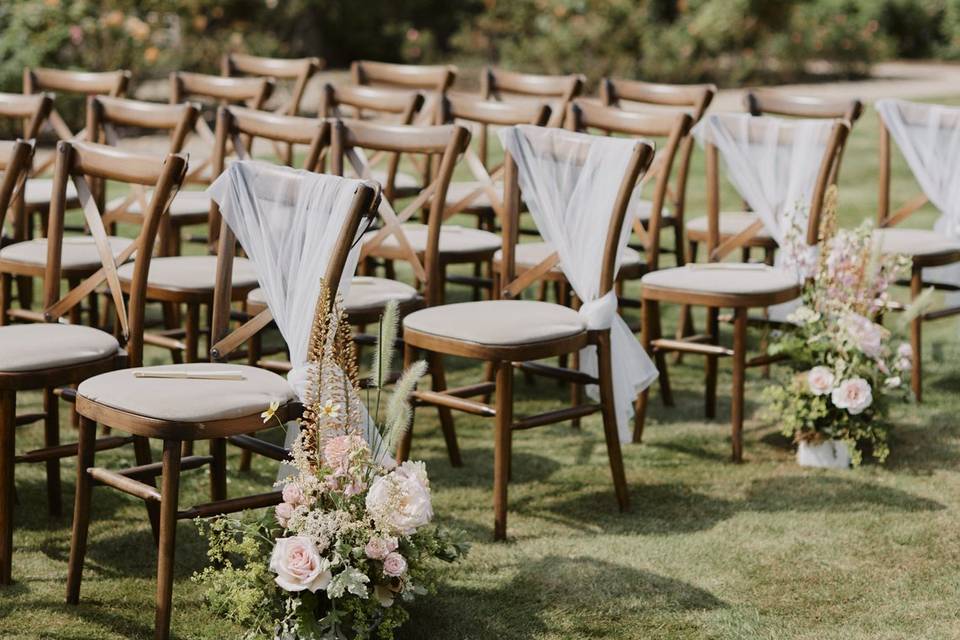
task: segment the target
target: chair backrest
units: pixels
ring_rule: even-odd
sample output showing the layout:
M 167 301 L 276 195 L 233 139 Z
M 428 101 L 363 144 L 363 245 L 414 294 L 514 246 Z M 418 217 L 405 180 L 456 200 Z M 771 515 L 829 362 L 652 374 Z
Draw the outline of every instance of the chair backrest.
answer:
M 269 324 L 274 319 L 269 308 L 264 310 L 232 332 L 229 331 L 230 312 L 232 296 L 232 273 L 237 241 L 234 232 L 224 220 L 220 227 L 218 256 L 211 338 L 211 359 L 222 362 L 232 352 Z M 325 292 L 328 296 L 327 305 L 336 298 L 348 258 L 357 236 L 362 220 L 373 215 L 379 202 L 379 189 L 374 183 L 359 183 L 354 193 L 343 225 L 337 237 L 335 246 L 326 267 L 323 280 L 326 286 Z M 275 193 L 292 199 L 294 190 L 275 187 L 285 181 L 294 180 L 288 169 L 276 167 L 277 177 L 270 181 Z M 296 206 L 296 201 L 287 203 Z
M 387 63 L 362 60 L 351 63 L 351 74 L 354 84 L 390 88 L 397 90 L 419 90 L 423 92 L 426 99 L 420 115 L 417 120 L 417 124 L 434 124 L 438 122 L 440 100 L 453 84 L 456 78 L 456 67 L 449 65 L 414 65 Z
M 126 342 L 130 366 L 142 365 L 144 320 L 147 276 L 156 238 L 162 218 L 186 174 L 187 160 L 181 153 L 168 155 L 136 153 L 94 143 L 81 141 L 59 141 L 57 148 L 48 229 L 48 251 L 44 280 L 44 320 L 54 323 L 106 281 L 117 313 L 122 335 Z M 88 177 L 152 187 L 152 197 L 143 215 L 143 222 L 136 240 L 115 257 L 88 182 Z M 102 268 L 61 297 L 61 264 L 67 184 L 70 179 L 74 182 L 83 211 L 85 221 L 92 235 L 102 262 Z M 136 254 L 133 273 L 126 297 L 122 289 L 116 268 Z
M 519 298 L 523 291 L 559 263 L 559 254 L 555 251 L 539 263 L 517 276 L 515 250 L 518 239 L 520 204 L 520 191 L 517 161 L 508 148 L 505 153 L 505 190 L 507 205 L 502 232 L 502 255 L 500 288 L 496 293 L 499 298 Z M 637 141 L 626 164 L 625 172 L 620 180 L 606 229 L 600 271 L 599 298 L 612 291 L 617 269 L 617 255 L 623 234 L 628 205 L 638 180 L 651 163 L 654 155 L 653 145 L 643 141 Z M 578 167 L 588 172 L 597 171 L 603 159 L 593 156 L 592 147 L 598 140 L 610 142 L 608 138 L 588 135 L 567 130 L 530 128 L 538 135 L 524 135 L 525 141 L 531 155 L 542 159 L 548 164 L 558 163 L 567 168 Z M 569 171 L 561 171 L 564 180 L 570 178 Z M 528 201 L 532 211 L 534 206 Z
M 487 65 L 483 71 L 481 77 L 481 95 L 488 100 L 506 101 L 528 98 L 548 100 L 551 111 L 549 126 L 562 126 L 568 102 L 582 94 L 586 81 L 585 75 L 579 74 L 557 75 L 546 75 L 515 72 Z
M 759 146 L 765 149 L 772 142 L 792 160 L 798 157 L 792 146 L 816 143 L 809 138 L 810 130 L 802 128 L 809 120 L 783 120 L 769 116 L 749 116 L 745 114 L 715 114 L 708 117 L 700 126 L 727 122 L 731 128 L 745 126 L 748 139 L 737 142 L 748 147 Z M 720 209 L 719 184 L 719 152 L 717 142 L 708 130 L 704 133 L 707 171 L 708 255 L 709 261 L 721 261 L 735 249 L 745 246 L 765 225 L 763 220 L 758 220 L 736 235 L 720 243 L 719 227 Z M 813 246 L 819 242 L 820 220 L 825 197 L 851 126 L 843 120 L 834 120 L 822 142 L 822 155 L 817 158 L 808 158 L 817 162 L 814 182 L 812 186 L 804 236 L 807 245 Z M 758 185 L 760 172 L 781 171 L 786 167 L 769 166 L 772 161 L 753 158 L 751 167 L 746 168 L 754 174 L 746 176 L 744 180 L 757 182 L 759 189 L 765 192 L 774 185 Z M 790 174 L 797 175 L 799 168 L 790 166 Z M 799 205 L 804 206 L 808 203 L 783 203 L 787 206 Z M 747 199 L 748 194 L 740 193 Z
M 904 221 L 930 201 L 947 218 L 959 219 L 960 204 L 957 197 L 958 181 L 956 177 L 957 163 L 960 157 L 960 107 L 886 99 L 875 102 L 880 122 L 880 163 L 878 227 L 894 226 Z M 891 139 L 896 142 L 922 192 L 909 199 L 898 209 L 891 213 L 890 183 L 891 179 Z
M 288 115 L 298 115 L 307 84 L 311 78 L 321 67 L 321 60 L 316 57 L 310 57 L 291 59 L 256 56 L 239 53 L 229 53 L 223 56 L 221 67 L 222 75 L 228 77 L 243 75 L 271 79 L 293 81 L 290 98 L 278 107 L 277 112 Z
M 303 169 L 309 171 L 318 171 L 321 152 L 329 145 L 330 124 L 324 119 L 279 114 L 236 106 L 220 106 L 217 116 L 213 162 L 213 174 L 220 175 L 224 170 L 230 145 L 239 161 L 251 159 L 250 148 L 255 137 L 278 143 L 307 145 L 308 149 L 304 158 Z M 217 240 L 222 223 L 217 203 L 211 200 L 208 234 L 212 244 Z M 282 164 L 286 164 L 286 158 L 280 158 Z
M 0 171 L 4 172 L 0 176 L 0 245 L 3 240 L 3 228 L 8 212 L 13 216 L 14 208 L 13 204 L 20 200 L 32 161 L 34 149 L 34 142 L 18 139 L 14 141 L 0 141 Z
M 230 78 L 220 76 L 182 72 L 171 72 L 170 77 L 170 104 L 179 104 L 191 98 L 198 98 L 203 102 L 213 102 L 218 105 L 239 104 L 255 109 L 260 109 L 272 93 L 274 86 L 273 79 L 254 77 Z M 188 182 L 209 182 L 216 178 L 215 174 L 205 178 L 202 174 L 211 167 L 212 157 L 204 161 L 192 163 L 187 178 Z M 205 145 L 214 146 L 215 136 L 202 112 L 196 123 L 195 131 Z
M 476 199 L 485 194 L 496 214 L 502 220 L 505 213 L 502 188 L 497 182 L 502 184 L 503 162 L 494 167 L 488 167 L 487 154 L 488 130 L 490 126 L 509 126 L 519 124 L 546 125 L 551 116 L 551 108 L 545 101 L 532 99 L 521 102 L 499 102 L 484 99 L 475 95 L 449 92 L 443 100 L 443 123 L 462 124 L 471 130 L 471 140 L 476 141 L 477 151 L 472 144 L 464 153 L 464 159 L 475 181 L 481 183 L 478 187 L 448 207 L 445 217 L 468 208 Z
M 677 202 L 686 188 L 686 172 L 679 172 L 672 191 L 670 184 L 675 165 L 683 147 L 688 143 L 694 116 L 687 112 L 679 111 L 674 113 L 630 111 L 617 107 L 607 106 L 588 100 L 574 100 L 570 106 L 567 124 L 569 128 L 578 131 L 600 130 L 604 132 L 644 138 L 662 138 L 666 140 L 664 147 L 658 151 L 651 167 L 645 173 L 638 186 L 654 180 L 650 214 L 647 229 L 639 217 L 634 219 L 633 228 L 645 250 L 648 270 L 656 270 L 659 265 L 660 243 L 663 209 L 669 197 L 672 207 L 677 207 Z
M 18 121 L 21 126 L 20 135 L 25 139 L 35 139 L 39 134 L 51 111 L 53 103 L 53 95 L 48 93 L 41 93 L 30 95 L 10 93 L 0 93 L 0 118 Z
M 362 150 L 434 157 L 439 157 L 439 163 L 430 183 L 399 213 L 395 209 L 396 203 L 382 197 L 378 210 L 384 225 L 363 244 L 361 259 L 380 247 L 389 236 L 395 236 L 399 248 L 394 258 L 409 262 L 417 279 L 424 285 L 425 296 L 428 305 L 442 304 L 444 288 L 441 280 L 438 248 L 441 225 L 445 219 L 445 203 L 447 190 L 457 161 L 469 144 L 470 135 L 466 128 L 456 125 L 412 126 L 389 125 L 351 120 L 338 120 L 333 123 L 331 156 L 333 173 L 342 176 L 347 163 L 361 179 L 370 179 L 369 168 Z M 422 259 L 413 250 L 403 231 L 402 225 L 425 206 L 429 206 L 427 247 Z

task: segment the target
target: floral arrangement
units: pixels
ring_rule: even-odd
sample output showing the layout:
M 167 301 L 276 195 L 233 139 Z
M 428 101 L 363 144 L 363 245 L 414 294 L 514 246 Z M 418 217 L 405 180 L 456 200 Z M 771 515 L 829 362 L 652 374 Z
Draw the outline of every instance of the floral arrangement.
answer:
M 774 332 L 769 354 L 787 356 L 795 372 L 782 384 L 766 389 L 769 413 L 782 423 L 782 433 L 798 442 L 817 444 L 826 440 L 844 440 L 854 465 L 859 464 L 865 451 L 881 462 L 888 456 L 888 400 L 892 397 L 907 398 L 906 380 L 912 367 L 912 353 L 909 343 L 895 346 L 892 332 L 877 322 L 884 311 L 892 307 L 887 289 L 909 269 L 909 259 L 879 253 L 869 221 L 852 230 L 837 229 L 835 186 L 827 192 L 820 232 L 820 253 L 797 263 L 807 269 L 801 305 L 787 316 L 786 330 Z M 802 243 L 797 224 L 787 235 L 787 244 Z M 808 255 L 804 249 L 787 249 L 793 255 Z
M 244 639 L 310 640 L 352 638 L 390 638 L 409 616 L 400 603 L 434 590 L 438 571 L 432 558 L 450 562 L 463 558 L 467 550 L 458 533 L 433 524 L 430 484 L 423 462 L 394 463 L 391 454 L 412 418 L 408 398 L 426 367 L 419 361 L 401 375 L 385 405 L 381 421 L 381 396 L 390 374 L 397 323 L 397 306 L 389 305 L 382 320 L 371 376 L 362 402 L 354 345 L 339 303 L 324 304 L 325 294 L 318 308 L 311 339 L 311 368 L 299 435 L 291 450 L 292 473 L 282 483 L 282 501 L 273 512 L 246 519 L 222 517 L 206 523 L 211 565 L 194 577 L 206 588 L 206 602 L 216 612 L 247 629 Z M 265 422 L 273 417 L 274 406 L 264 412 Z

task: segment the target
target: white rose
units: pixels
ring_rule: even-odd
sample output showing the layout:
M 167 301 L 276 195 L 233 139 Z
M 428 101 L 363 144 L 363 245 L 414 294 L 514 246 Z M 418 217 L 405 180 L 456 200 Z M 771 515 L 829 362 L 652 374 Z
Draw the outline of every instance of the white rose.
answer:
M 833 390 L 835 379 L 833 372 L 828 368 L 824 366 L 816 366 L 809 371 L 807 375 L 807 380 L 810 391 L 817 396 L 828 394 Z
M 896 389 L 900 387 L 902 383 L 902 379 L 898 376 L 893 376 L 886 379 L 884 384 L 887 388 L 892 389 Z
M 296 592 L 307 590 L 314 592 L 326 588 L 331 580 L 330 562 L 321 557 L 312 541 L 305 536 L 296 536 L 277 540 L 271 556 L 269 569 L 277 574 L 275 582 L 286 591 Z
M 860 414 L 872 404 L 872 393 L 871 388 L 868 382 L 862 378 L 858 377 L 842 381 L 832 392 L 831 399 L 835 406 L 842 409 L 846 409 L 849 414 L 854 415 Z
M 366 508 L 379 528 L 390 533 L 406 535 L 412 534 L 420 527 L 429 523 L 433 517 L 430 491 L 425 471 L 421 463 L 404 463 L 394 471 L 375 480 L 371 486 L 366 498 Z

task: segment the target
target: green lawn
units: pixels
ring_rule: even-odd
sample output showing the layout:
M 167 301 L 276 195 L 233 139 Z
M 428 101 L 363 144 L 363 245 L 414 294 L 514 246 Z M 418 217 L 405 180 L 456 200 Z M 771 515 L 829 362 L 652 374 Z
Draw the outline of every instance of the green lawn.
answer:
M 702 419 L 702 363 L 694 357 L 671 367 L 677 407 L 664 409 L 654 393 L 644 444 L 623 447 L 633 506 L 625 515 L 616 511 L 598 416 L 585 421 L 580 432 L 562 424 L 516 435 L 507 543 L 492 543 L 492 454 L 490 422 L 462 415 L 456 420 L 465 466 L 450 468 L 433 410 L 418 411 L 413 454 L 429 464 L 438 519 L 466 530 L 474 546 L 466 563 L 450 569 L 438 594 L 414 603 L 403 638 L 565 639 L 570 638 L 805 638 L 960 638 L 960 478 L 957 461 L 960 445 L 960 322 L 947 320 L 926 326 L 924 405 L 899 407 L 889 462 L 842 473 L 799 469 L 789 443 L 778 434 L 776 417 L 762 416 L 758 393 L 769 383 L 752 370 L 747 385 L 746 464 L 729 464 L 729 368 L 721 367 L 719 419 Z M 0 638 L 116 639 L 152 637 L 155 556 L 142 504 L 112 491 L 96 490 L 81 607 L 63 604 L 71 517 L 47 517 L 42 466 L 17 468 L 20 505 L 16 515 L 14 585 L 0 590 Z M 179 527 L 173 632 L 177 638 L 237 638 L 240 631 L 207 613 L 190 575 L 203 566 L 205 546 L 191 523 Z M 841 214 L 847 226 L 873 214 L 877 196 L 877 116 L 869 110 L 853 133 L 841 176 Z M 561 406 L 567 391 L 549 381 L 526 382 L 518 375 L 518 414 Z M 259 460 L 251 474 L 230 474 L 231 495 L 266 489 L 274 479 L 275 465 Z M 698 154 L 689 190 L 690 216 L 703 210 L 703 158 Z M 182 503 L 206 499 L 205 475 L 187 471 Z M 451 385 L 477 380 L 482 372 L 475 362 L 451 361 Z M 904 201 L 916 190 L 901 160 L 895 165 L 894 200 Z M 34 426 L 19 433 L 19 449 L 41 444 L 41 428 Z M 118 451 L 97 458 L 109 464 L 132 463 L 132 452 Z M 64 463 L 65 503 L 71 504 L 73 463 Z M 37 394 L 21 394 L 22 411 L 37 407 Z M 149 351 L 149 362 L 166 362 L 166 353 Z

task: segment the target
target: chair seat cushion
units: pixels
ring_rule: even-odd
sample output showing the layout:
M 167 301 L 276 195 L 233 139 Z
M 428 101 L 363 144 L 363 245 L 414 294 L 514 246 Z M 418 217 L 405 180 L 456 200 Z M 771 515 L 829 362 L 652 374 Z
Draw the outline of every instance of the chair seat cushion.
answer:
M 531 242 L 516 245 L 515 254 L 516 266 L 520 269 L 527 269 L 535 267 L 550 255 L 553 251 L 552 246 L 544 242 Z M 621 267 L 632 267 L 641 265 L 642 259 L 639 252 L 629 247 L 625 247 L 622 254 Z M 502 260 L 502 249 L 494 253 L 494 262 L 499 264 Z M 562 272 L 559 263 L 550 270 L 554 272 Z
M 78 394 L 87 399 L 112 408 L 141 416 L 173 421 L 197 422 L 244 417 L 262 412 L 273 402 L 284 404 L 296 399 L 294 391 L 285 378 L 263 369 L 243 365 L 208 363 L 185 364 L 123 369 L 96 376 L 85 381 L 78 387 Z M 224 380 L 137 378 L 134 372 L 145 371 L 229 372 L 242 374 L 244 380 Z
M 474 181 L 466 181 L 462 182 L 451 182 L 448 187 L 446 202 L 446 206 L 451 206 L 456 204 L 479 188 L 481 183 Z M 467 209 L 486 208 L 491 208 L 491 200 L 485 190 L 475 196 L 468 205 L 463 208 Z M 494 181 L 494 187 L 502 202 L 503 183 L 498 181 Z
M 85 326 L 50 323 L 19 324 L 0 327 L 0 372 L 23 372 L 72 366 L 101 360 L 117 353 L 120 345 L 113 336 L 97 329 Z
M 394 189 L 401 192 L 418 191 L 421 189 L 421 181 L 411 174 L 401 171 L 397 171 L 394 177 Z M 387 179 L 388 175 L 386 170 L 373 169 L 370 173 L 371 178 L 379 183 L 384 187 L 387 183 Z
M 653 207 L 653 201 L 636 198 L 632 199 L 628 207 L 628 219 L 635 217 L 643 221 L 650 220 Z M 661 209 L 661 220 L 673 218 L 670 211 L 665 205 Z
M 178 191 L 170 205 L 169 214 L 172 218 L 190 216 L 206 216 L 209 211 L 211 201 L 204 191 Z M 126 213 L 137 215 L 143 214 L 139 198 L 130 203 L 126 209 Z M 118 197 L 110 201 L 107 205 L 107 210 L 115 209 L 123 204 L 125 197 Z M 153 193 L 150 189 L 146 194 L 146 200 L 150 203 Z
M 401 304 L 416 299 L 419 295 L 415 288 L 400 281 L 377 277 L 357 276 L 352 279 L 350 290 L 344 302 L 344 310 L 349 313 L 369 312 L 384 308 L 388 301 L 395 300 Z M 247 302 L 255 305 L 266 306 L 267 303 L 262 288 L 256 288 L 247 295 Z
M 760 219 L 754 212 L 721 212 L 719 218 L 719 232 L 721 236 L 734 236 L 740 233 Z M 688 231 L 704 234 L 708 233 L 708 218 L 704 216 L 692 219 L 685 225 Z M 755 238 L 773 239 L 765 227 L 758 231 Z
M 174 256 L 153 258 L 150 263 L 148 286 L 153 287 L 180 290 L 194 291 L 209 290 L 215 289 L 217 261 L 217 256 Z M 253 264 L 247 259 L 238 257 L 233 260 L 233 288 L 248 288 L 257 286 L 257 277 Z M 118 272 L 121 281 L 131 281 L 135 264 L 131 262 L 119 267 Z
M 94 270 L 99 269 L 102 265 L 96 244 L 92 236 L 66 236 L 62 245 L 61 269 Z M 45 266 L 47 261 L 47 238 L 39 238 L 33 240 L 15 243 L 3 248 L 0 252 L 0 259 L 36 266 Z M 134 240 L 118 237 L 107 237 L 115 257 L 132 244 Z
M 487 231 L 454 225 L 442 224 L 441 229 L 439 247 L 441 253 L 455 254 L 462 253 L 488 252 L 492 253 L 502 246 L 502 241 L 498 235 Z M 404 234 L 415 252 L 422 253 L 426 252 L 428 226 L 423 224 L 409 223 L 403 225 Z M 396 251 L 400 248 L 396 235 L 390 234 L 379 247 Z M 374 232 L 370 232 L 363 238 L 368 242 Z
M 453 340 L 491 346 L 510 346 L 542 342 L 576 335 L 586 330 L 586 326 L 578 313 L 567 307 L 551 303 L 526 300 L 493 300 L 443 305 L 420 310 L 406 316 L 403 321 L 404 328 Z
M 903 228 L 883 228 L 874 230 L 874 241 L 884 254 L 900 254 L 908 256 L 926 256 L 944 253 L 960 252 L 960 242 L 935 231 Z
M 26 181 L 24 192 L 25 198 L 25 202 L 27 206 L 42 206 L 50 203 L 53 186 L 53 178 L 31 178 Z M 68 201 L 77 199 L 78 195 L 72 180 L 68 180 L 66 188 L 66 197 Z
M 729 268 L 702 268 L 694 265 L 662 269 L 648 273 L 641 278 L 641 284 L 664 289 L 682 290 L 697 293 L 734 295 L 741 294 L 768 294 L 789 290 L 798 286 L 796 276 L 788 271 L 763 265 L 748 265 L 755 268 L 747 268 L 737 263 L 731 263 Z

